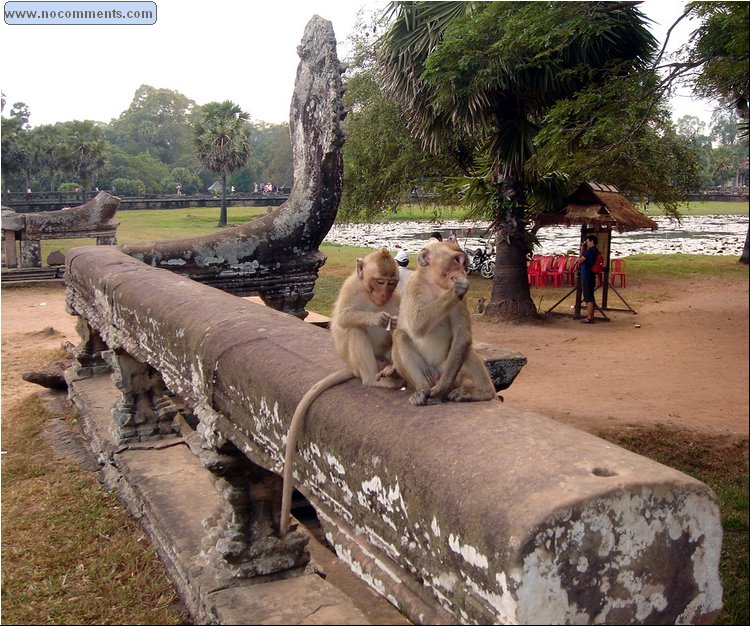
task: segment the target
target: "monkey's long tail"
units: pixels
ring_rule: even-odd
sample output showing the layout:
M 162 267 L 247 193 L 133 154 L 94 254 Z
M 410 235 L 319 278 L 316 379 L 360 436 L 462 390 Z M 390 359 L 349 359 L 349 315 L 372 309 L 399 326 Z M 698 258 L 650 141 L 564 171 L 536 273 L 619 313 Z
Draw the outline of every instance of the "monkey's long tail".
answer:
M 293 467 L 298 437 L 304 425 L 304 419 L 310 406 L 321 393 L 334 386 L 356 377 L 350 369 L 344 368 L 329 375 L 317 382 L 308 390 L 300 401 L 293 416 L 287 435 L 284 467 L 280 524 L 280 536 L 282 537 L 288 532 L 291 513 L 291 503 L 294 485 L 293 480 Z

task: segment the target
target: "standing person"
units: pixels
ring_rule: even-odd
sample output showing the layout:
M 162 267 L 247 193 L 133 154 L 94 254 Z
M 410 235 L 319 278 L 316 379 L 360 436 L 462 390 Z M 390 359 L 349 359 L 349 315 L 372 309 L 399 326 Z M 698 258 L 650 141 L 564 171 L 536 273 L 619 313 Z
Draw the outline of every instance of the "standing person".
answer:
M 595 304 L 594 293 L 597 276 L 597 265 L 600 254 L 599 250 L 597 249 L 598 239 L 596 235 L 588 235 L 581 250 L 580 263 L 580 275 L 583 299 L 586 303 L 586 316 L 580 323 L 594 324 L 594 319 Z M 602 271 L 599 266 L 598 271 Z
M 406 282 L 414 270 L 407 268 L 409 261 L 408 254 L 405 249 L 400 249 L 396 255 L 395 259 L 399 267 L 399 279 L 397 289 L 401 292 L 403 292 Z

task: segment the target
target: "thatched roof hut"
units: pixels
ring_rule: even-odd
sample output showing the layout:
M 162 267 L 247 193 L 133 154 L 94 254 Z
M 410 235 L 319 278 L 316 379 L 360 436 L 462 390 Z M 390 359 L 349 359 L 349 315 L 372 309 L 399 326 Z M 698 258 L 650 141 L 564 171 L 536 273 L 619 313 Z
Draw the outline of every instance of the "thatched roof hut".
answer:
M 659 227 L 655 221 L 644 215 L 613 185 L 588 182 L 580 185 L 575 192 L 566 198 L 563 207 L 559 213 L 541 215 L 536 219 L 534 231 L 543 226 L 560 225 L 568 226 L 575 225 L 594 227 L 608 227 L 620 233 L 635 230 L 655 230 Z
M 611 259 L 611 231 L 623 232 L 637 230 L 656 230 L 659 226 L 654 220 L 644 215 L 613 185 L 588 182 L 580 185 L 575 192 L 565 199 L 563 208 L 557 213 L 541 215 L 535 221 L 533 232 L 544 226 L 559 225 L 568 226 L 577 225 L 581 226 L 581 243 L 588 234 L 597 234 L 598 247 L 605 259 L 605 263 L 601 287 L 602 287 L 601 306 L 596 306 L 603 318 L 609 320 L 603 310 L 608 310 L 608 292 L 611 287 L 626 306 L 628 311 L 635 312 L 609 282 L 609 275 Z M 581 305 L 581 285 L 577 282 L 576 289 L 575 317 L 580 317 Z M 564 298 L 550 308 L 549 314 Z

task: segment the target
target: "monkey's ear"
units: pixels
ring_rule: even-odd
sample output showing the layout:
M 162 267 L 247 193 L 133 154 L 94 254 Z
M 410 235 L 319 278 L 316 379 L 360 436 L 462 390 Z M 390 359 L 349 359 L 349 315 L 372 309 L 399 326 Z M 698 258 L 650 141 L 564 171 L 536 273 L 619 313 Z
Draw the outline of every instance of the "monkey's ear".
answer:
M 419 253 L 417 258 L 419 266 L 425 266 L 429 265 L 429 259 L 430 251 L 429 247 L 424 247 Z
M 363 277 L 363 272 L 364 262 L 363 258 L 358 258 L 356 261 L 356 269 L 357 277 L 360 279 L 364 278 Z

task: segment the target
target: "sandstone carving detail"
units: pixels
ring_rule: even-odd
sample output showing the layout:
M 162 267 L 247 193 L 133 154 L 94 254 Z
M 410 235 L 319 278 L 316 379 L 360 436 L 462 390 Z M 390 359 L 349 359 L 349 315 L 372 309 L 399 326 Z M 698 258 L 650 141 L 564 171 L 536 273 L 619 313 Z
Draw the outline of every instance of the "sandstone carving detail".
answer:
M 318 248 L 334 222 L 342 192 L 343 166 L 341 150 L 345 137 L 339 125 L 346 115 L 341 98 L 343 91 L 341 76 L 344 69 L 337 58 L 335 36 L 330 22 L 315 15 L 307 25 L 298 52 L 300 58 L 290 113 L 290 130 L 294 163 L 294 185 L 288 200 L 272 212 L 216 234 L 199 237 L 119 246 L 124 252 L 150 265 L 185 275 L 194 280 L 240 296 L 259 295 L 267 305 L 305 319 L 305 307 L 313 295 L 314 284 L 325 257 Z

